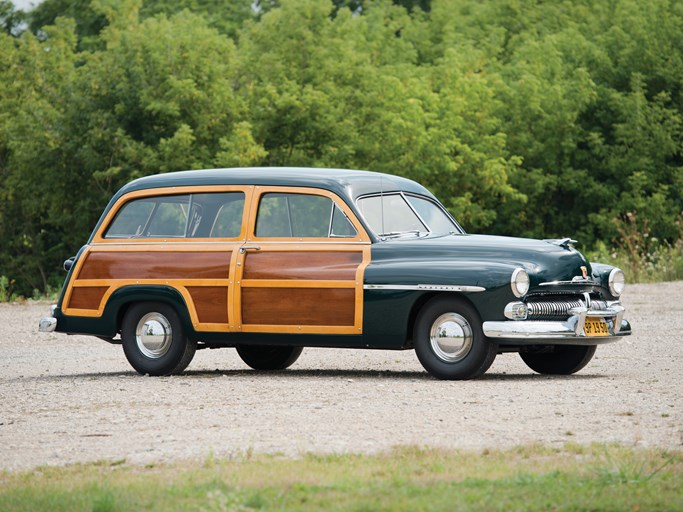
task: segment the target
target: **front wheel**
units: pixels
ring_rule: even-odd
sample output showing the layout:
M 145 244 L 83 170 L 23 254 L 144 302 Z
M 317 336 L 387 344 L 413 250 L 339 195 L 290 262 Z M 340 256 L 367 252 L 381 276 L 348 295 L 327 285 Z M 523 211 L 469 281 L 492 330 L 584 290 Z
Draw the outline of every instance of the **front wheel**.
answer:
M 236 349 L 240 357 L 247 365 L 256 370 L 284 370 L 293 364 L 298 358 L 302 352 L 303 347 L 279 346 L 251 345 L 238 345 Z
M 417 356 L 424 368 L 434 377 L 445 380 L 463 380 L 477 377 L 485 373 L 494 361 L 497 351 L 497 345 L 489 341 L 483 334 L 481 321 L 477 312 L 472 305 L 462 298 L 451 298 L 439 297 L 428 302 L 419 313 L 414 330 L 414 343 Z
M 569 375 L 577 372 L 586 366 L 595 354 L 597 346 L 561 345 L 555 345 L 550 347 L 547 351 L 529 352 L 520 352 L 520 356 L 530 369 L 540 374 L 555 375 Z
M 134 304 L 125 314 L 121 329 L 121 334 L 124 353 L 129 362 L 137 372 L 154 376 L 177 374 L 181 373 L 191 361 L 196 351 L 196 342 L 189 340 L 185 335 L 178 315 L 174 309 L 167 304 L 150 302 Z

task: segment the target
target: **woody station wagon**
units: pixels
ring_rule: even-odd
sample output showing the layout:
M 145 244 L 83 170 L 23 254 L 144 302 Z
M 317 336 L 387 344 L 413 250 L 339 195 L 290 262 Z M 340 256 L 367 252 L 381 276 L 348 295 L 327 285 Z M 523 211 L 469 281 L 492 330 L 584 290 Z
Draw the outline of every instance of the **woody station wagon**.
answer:
M 485 373 L 498 353 L 517 352 L 531 369 L 542 374 L 571 374 L 586 366 L 598 346 L 632 333 L 619 300 L 624 288 L 624 273 L 616 267 L 588 262 L 569 240 L 537 240 L 467 234 L 429 191 L 413 181 L 386 174 L 335 169 L 253 168 L 178 172 L 141 178 L 126 185 L 112 197 L 86 245 L 64 264 L 68 274 L 58 302 L 40 323 L 40 331 L 92 335 L 122 345 L 127 360 L 140 374 L 165 375 L 183 372 L 198 349 L 233 347 L 246 364 L 257 370 L 281 370 L 293 364 L 306 346 L 404 350 L 413 348 L 426 371 L 440 379 L 469 379 Z

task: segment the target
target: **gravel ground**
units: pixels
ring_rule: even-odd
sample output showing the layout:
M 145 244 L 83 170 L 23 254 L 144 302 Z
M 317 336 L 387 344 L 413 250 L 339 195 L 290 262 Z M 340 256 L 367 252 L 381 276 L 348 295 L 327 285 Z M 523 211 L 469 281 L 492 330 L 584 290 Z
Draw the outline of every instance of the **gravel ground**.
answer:
M 276 374 L 257 373 L 245 367 L 233 349 L 199 351 L 183 376 L 161 378 L 139 377 L 127 363 L 120 346 L 112 346 L 95 338 L 37 333 L 37 320 L 49 310 L 49 304 L 0 304 L 0 469 L 15 471 L 41 466 L 100 460 L 126 461 L 131 464 L 146 464 L 173 460 L 263 452 L 297 456 L 307 452 L 376 452 L 402 443 L 464 449 L 504 448 L 535 442 L 558 446 L 566 443 L 617 442 L 629 445 L 683 449 L 683 344 L 683 282 L 629 286 L 624 301 L 635 334 L 617 343 L 599 347 L 594 360 L 576 376 L 546 377 L 532 373 L 515 354 L 500 355 L 484 378 L 463 382 L 443 382 L 429 378 L 412 352 L 306 349 L 292 369 Z

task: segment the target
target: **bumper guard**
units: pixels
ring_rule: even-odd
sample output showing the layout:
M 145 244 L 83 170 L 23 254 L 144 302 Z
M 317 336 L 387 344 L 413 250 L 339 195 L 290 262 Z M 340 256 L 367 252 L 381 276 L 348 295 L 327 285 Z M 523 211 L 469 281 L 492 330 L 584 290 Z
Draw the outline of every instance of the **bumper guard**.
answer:
M 56 309 L 56 305 L 51 305 L 51 316 L 42 317 L 39 322 L 39 332 L 55 332 L 57 325 L 57 319 L 53 316 Z

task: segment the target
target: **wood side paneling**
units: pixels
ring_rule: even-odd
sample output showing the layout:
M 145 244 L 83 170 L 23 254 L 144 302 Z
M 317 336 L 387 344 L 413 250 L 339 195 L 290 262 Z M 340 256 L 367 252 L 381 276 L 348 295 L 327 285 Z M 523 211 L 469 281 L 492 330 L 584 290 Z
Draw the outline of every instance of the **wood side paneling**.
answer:
M 197 312 L 198 319 L 200 323 L 228 323 L 228 304 L 227 299 L 228 291 L 228 287 L 186 287 L 191 296 Z
M 362 261 L 362 252 L 296 252 L 275 251 L 262 253 L 254 252 L 246 255 L 243 279 L 303 280 L 354 280 L 357 268 Z
M 242 320 L 243 324 L 266 325 L 353 326 L 355 309 L 355 289 L 315 289 L 293 288 L 243 288 L 242 293 Z
M 98 310 L 102 298 L 108 289 L 108 287 L 84 287 L 82 288 L 78 287 L 73 289 L 69 302 L 68 308 L 79 309 Z
M 98 252 L 89 253 L 78 275 L 78 279 L 224 279 L 228 279 L 231 255 L 231 251 L 213 252 Z

